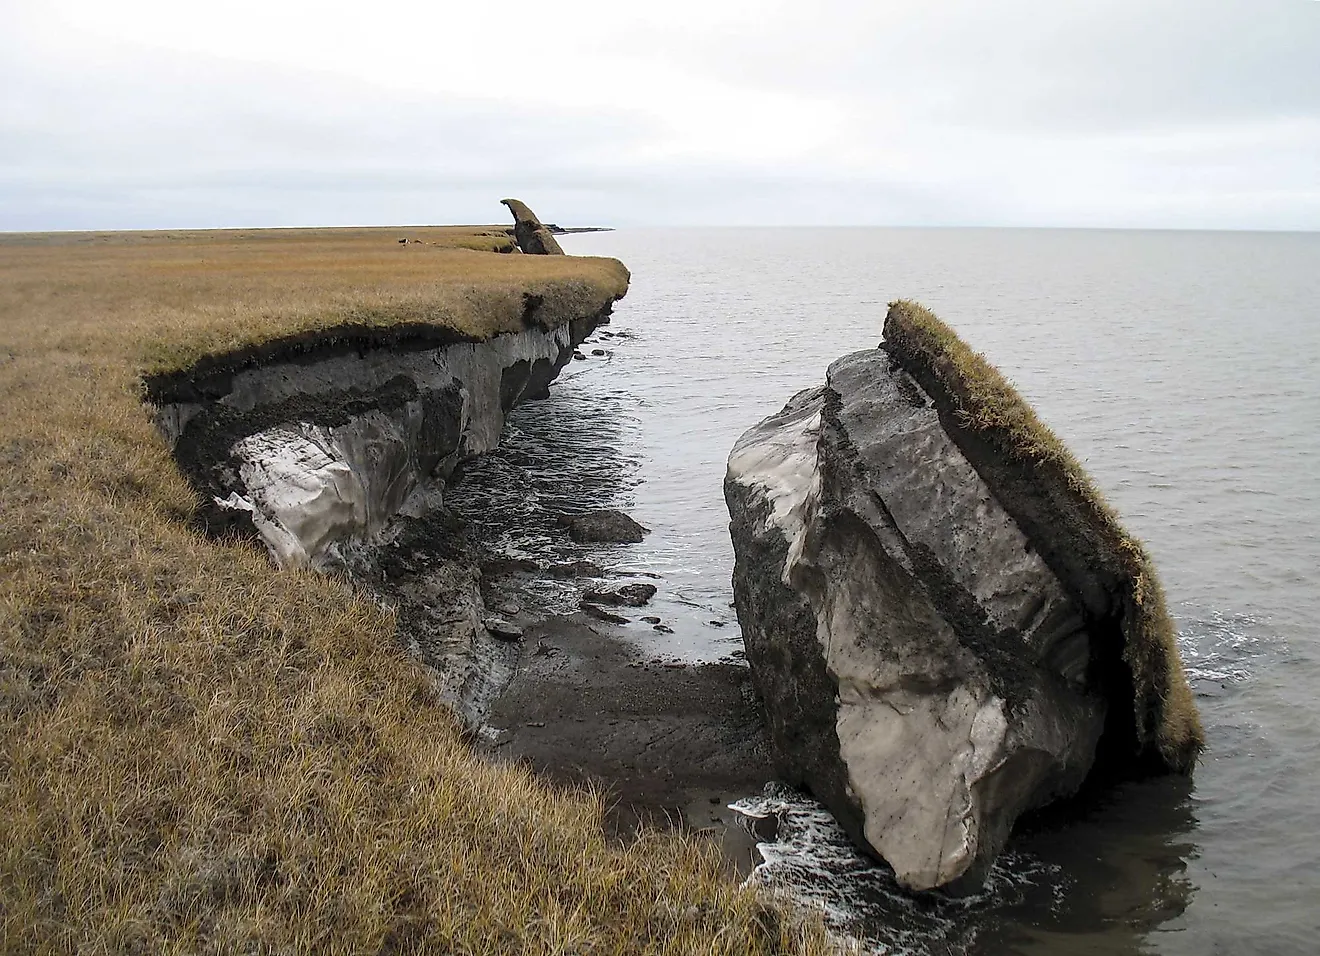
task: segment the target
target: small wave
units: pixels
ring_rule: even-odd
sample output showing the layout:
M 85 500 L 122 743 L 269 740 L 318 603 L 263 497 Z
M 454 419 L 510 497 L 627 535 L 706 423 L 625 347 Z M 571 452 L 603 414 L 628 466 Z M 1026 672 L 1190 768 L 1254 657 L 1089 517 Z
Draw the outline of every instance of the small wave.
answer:
M 1007 850 L 995 862 L 980 893 L 956 899 L 931 894 L 915 895 L 905 892 L 897 882 L 892 870 L 860 854 L 824 806 L 782 784 L 770 783 L 761 794 L 734 802 L 729 808 L 745 817 L 747 827 L 754 835 L 773 828 L 773 837 L 756 845 L 764 860 L 748 879 L 786 893 L 800 902 L 820 909 L 832 930 L 859 942 L 864 952 L 902 956 L 969 952 L 979 933 L 1006 908 L 1027 905 L 1057 911 L 1065 898 L 1068 881 L 1061 868 L 1021 851 Z
M 1194 684 L 1213 684 L 1222 687 L 1241 684 L 1250 680 L 1262 656 L 1278 652 L 1280 641 L 1273 633 L 1268 620 L 1250 615 L 1190 606 L 1179 608 L 1182 620 L 1178 636 L 1179 648 L 1188 679 Z

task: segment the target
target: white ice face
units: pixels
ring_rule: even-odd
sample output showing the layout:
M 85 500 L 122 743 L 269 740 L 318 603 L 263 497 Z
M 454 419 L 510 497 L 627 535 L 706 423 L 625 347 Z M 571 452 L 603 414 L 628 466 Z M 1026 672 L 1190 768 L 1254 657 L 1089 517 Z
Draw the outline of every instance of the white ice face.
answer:
M 433 474 L 447 475 L 459 458 L 482 454 L 497 446 L 504 424 L 501 389 L 505 371 L 520 363 L 556 362 L 572 345 L 568 326 L 547 330 L 533 328 L 483 341 L 410 352 L 379 349 L 363 354 L 338 355 L 313 364 L 275 364 L 249 369 L 235 376 L 231 391 L 220 402 L 246 412 L 296 397 L 356 390 L 367 396 L 401 374 L 411 379 L 419 390 L 456 388 L 460 397 L 457 446 L 439 469 L 423 470 L 417 452 L 424 439 L 425 418 L 414 401 L 388 411 L 373 408 L 333 428 L 291 421 L 245 437 L 232 447 L 246 492 L 215 499 L 223 507 L 247 511 L 273 558 L 282 567 L 320 567 L 339 559 L 341 546 L 379 540 L 399 512 L 416 513 L 415 500 L 420 493 L 431 506 L 440 499 Z

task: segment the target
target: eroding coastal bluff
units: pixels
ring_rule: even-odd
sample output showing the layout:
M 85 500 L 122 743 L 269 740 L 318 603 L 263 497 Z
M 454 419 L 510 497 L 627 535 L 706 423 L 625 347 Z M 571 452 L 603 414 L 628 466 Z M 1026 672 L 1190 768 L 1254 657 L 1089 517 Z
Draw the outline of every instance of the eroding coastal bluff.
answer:
M 900 882 L 913 890 L 975 888 L 1022 813 L 1078 791 L 1084 782 L 1163 772 L 1190 773 L 1202 744 L 1202 733 L 1153 566 L 1141 545 L 1123 530 L 1077 463 L 1004 379 L 930 312 L 912 303 L 896 302 L 887 314 L 882 345 L 834 361 L 823 385 L 795 395 L 783 409 L 743 434 L 730 455 L 725 489 L 735 550 L 734 590 L 749 661 L 765 707 L 778 772 L 825 803 L 854 840 L 892 865 Z
M 0 390 L 7 403 L 0 449 L 0 765 L 0 905 L 6 951 L 306 951 L 329 952 L 563 950 L 566 938 L 589 950 L 747 954 L 830 952 L 822 930 L 729 879 L 725 861 L 710 843 L 656 833 L 630 844 L 608 838 L 604 795 L 548 786 L 524 766 L 487 759 L 453 716 L 423 659 L 466 626 L 473 574 L 435 507 L 420 517 L 387 516 L 396 501 L 427 506 L 448 495 L 447 463 L 484 447 L 507 401 L 529 400 L 570 341 L 627 288 L 628 271 L 613 259 L 517 254 L 506 226 L 0 235 Z M 279 518 L 272 472 L 308 475 L 309 526 Z M 395 605 L 357 576 L 281 571 L 267 555 L 271 544 L 313 567 L 365 561 L 371 584 L 390 585 Z M 261 535 L 254 510 L 221 506 L 233 493 L 285 529 Z M 272 458 L 251 453 L 257 436 L 274 440 Z
M 378 326 L 351 324 L 204 358 L 187 368 L 148 376 L 146 387 L 156 423 L 200 497 L 199 517 L 212 535 L 233 530 L 261 541 L 279 567 L 348 571 L 362 581 L 378 581 L 387 602 L 399 608 L 402 640 L 437 674 L 443 698 L 474 728 L 480 726 L 491 697 L 507 680 L 516 655 L 500 645 L 508 625 L 485 614 L 477 565 L 465 551 L 444 504 L 446 485 L 458 466 L 497 447 L 507 414 L 520 403 L 547 397 L 549 385 L 626 292 L 629 276 L 622 264 L 602 259 L 603 281 L 551 284 L 541 291 L 519 290 L 517 308 L 466 327 L 419 322 Z M 506 199 L 516 218 L 513 230 L 521 251 L 536 255 L 563 255 L 537 238 L 546 229 L 523 203 Z M 396 568 L 402 548 L 425 559 L 426 572 L 415 582 Z

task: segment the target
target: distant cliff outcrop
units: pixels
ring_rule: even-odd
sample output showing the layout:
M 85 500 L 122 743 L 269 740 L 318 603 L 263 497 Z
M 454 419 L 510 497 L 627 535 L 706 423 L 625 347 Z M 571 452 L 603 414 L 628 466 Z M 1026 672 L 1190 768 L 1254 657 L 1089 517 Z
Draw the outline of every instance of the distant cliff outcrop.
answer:
M 799 394 L 780 412 L 743 434 L 730 456 L 726 486 L 735 554 L 734 591 L 749 662 L 765 707 L 778 771 L 825 803 L 855 841 L 891 863 L 901 883 L 915 890 L 977 887 L 1020 814 L 1077 791 L 1086 780 L 1192 769 L 1203 739 L 1154 570 L 1142 546 L 1125 533 L 1073 458 L 999 374 L 923 307 L 897 302 L 889 309 L 882 346 L 840 358 L 829 367 L 824 385 Z
M 505 199 L 500 202 L 508 207 L 514 217 L 514 238 L 519 248 L 523 253 L 541 255 L 564 255 L 563 251 L 550 229 L 546 227 L 526 204 L 517 199 Z

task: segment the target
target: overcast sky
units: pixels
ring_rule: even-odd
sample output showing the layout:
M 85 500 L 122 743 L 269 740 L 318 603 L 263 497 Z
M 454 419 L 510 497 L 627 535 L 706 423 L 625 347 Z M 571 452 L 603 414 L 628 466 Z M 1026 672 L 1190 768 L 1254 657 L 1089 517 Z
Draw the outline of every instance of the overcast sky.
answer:
M 680 225 L 728 224 L 1007 225 L 1320 229 L 1320 1 L 1286 0 L 885 0 L 804 3 L 775 0 L 489 0 L 398 2 L 271 0 L 0 0 L 0 230 L 258 225 L 382 224 L 504 221 L 500 197 L 518 195 L 547 219 L 567 224 Z

